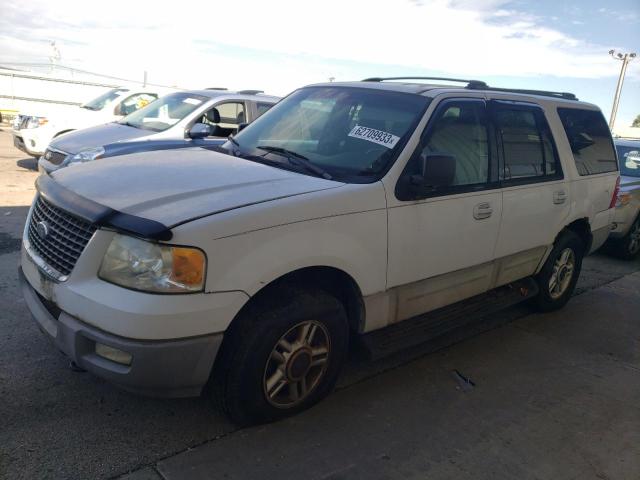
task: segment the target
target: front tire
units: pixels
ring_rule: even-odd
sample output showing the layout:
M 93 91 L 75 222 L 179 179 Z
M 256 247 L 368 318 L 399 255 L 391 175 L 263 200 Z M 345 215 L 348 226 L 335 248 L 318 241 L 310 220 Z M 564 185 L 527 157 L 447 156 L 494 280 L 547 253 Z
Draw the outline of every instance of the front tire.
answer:
M 211 379 L 211 387 L 215 402 L 233 422 L 239 425 L 247 425 L 272 421 L 297 413 L 310 407 L 322 399 L 333 389 L 347 354 L 349 329 L 345 309 L 337 299 L 322 290 L 282 287 L 267 294 L 243 311 L 228 330 Z
M 539 294 L 534 300 L 534 305 L 538 311 L 547 312 L 557 310 L 563 307 L 568 301 L 572 295 L 579 277 L 585 247 L 581 239 L 573 232 L 566 230 L 560 235 L 540 272 L 536 277 L 539 289 Z

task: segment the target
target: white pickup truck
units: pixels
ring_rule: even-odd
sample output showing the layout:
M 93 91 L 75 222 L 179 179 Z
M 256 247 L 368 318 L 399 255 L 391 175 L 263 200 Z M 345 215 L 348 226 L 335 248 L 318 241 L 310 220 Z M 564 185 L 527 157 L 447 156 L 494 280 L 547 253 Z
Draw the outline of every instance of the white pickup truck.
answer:
M 68 132 L 118 120 L 144 106 L 158 98 L 158 93 L 152 90 L 135 90 L 124 88 L 115 88 L 78 107 L 61 109 L 49 114 L 33 112 L 22 112 L 14 119 L 12 132 L 14 146 L 31 156 L 38 157 L 42 155 L 53 138 Z
M 462 87 L 378 78 L 365 81 L 312 85 L 293 92 L 214 152 L 198 148 L 140 153 L 80 164 L 37 178 L 37 193 L 24 230 L 21 266 L 25 301 L 41 329 L 77 365 L 134 392 L 170 396 L 198 395 L 204 386 L 238 424 L 268 421 L 306 409 L 332 390 L 351 345 L 357 341 L 374 353 L 393 345 L 411 346 L 451 328 L 461 329 L 471 317 L 490 318 L 496 308 L 527 300 L 543 312 L 561 308 L 571 298 L 584 256 L 602 245 L 611 230 L 620 177 L 611 135 L 601 110 L 566 93 L 491 88 L 481 81 L 465 81 Z

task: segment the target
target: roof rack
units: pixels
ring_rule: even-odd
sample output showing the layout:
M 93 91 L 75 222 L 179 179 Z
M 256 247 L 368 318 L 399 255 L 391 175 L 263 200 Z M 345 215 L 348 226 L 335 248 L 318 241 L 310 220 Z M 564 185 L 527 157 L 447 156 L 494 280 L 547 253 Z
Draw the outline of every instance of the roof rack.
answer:
M 579 101 L 575 94 L 568 92 L 560 92 L 540 90 L 520 89 L 489 87 L 484 81 L 459 79 L 444 77 L 372 77 L 362 80 L 366 82 L 379 82 L 391 80 L 433 80 L 466 83 L 465 88 L 469 89 L 482 90 L 511 93 L 527 94 L 532 95 L 545 96 L 570 100 Z
M 373 77 L 362 80 L 368 82 L 380 82 L 392 80 L 428 80 L 447 81 L 467 84 L 466 88 L 472 88 L 476 89 L 489 88 L 485 82 L 477 80 L 472 80 L 460 79 L 444 77 L 426 77 L 416 76 L 414 77 Z
M 262 90 L 253 90 L 249 89 L 247 90 L 241 90 L 236 93 L 240 94 L 251 95 L 255 95 L 260 93 L 264 93 L 264 91 Z
M 207 87 L 209 88 L 205 88 L 205 90 L 228 90 L 228 88 L 224 87 Z
M 569 92 L 543 91 L 545 90 L 516 89 L 505 88 L 489 87 L 484 89 L 486 90 L 500 92 L 512 93 L 527 94 L 532 95 L 545 96 L 564 99 L 568 100 L 579 101 L 576 95 Z

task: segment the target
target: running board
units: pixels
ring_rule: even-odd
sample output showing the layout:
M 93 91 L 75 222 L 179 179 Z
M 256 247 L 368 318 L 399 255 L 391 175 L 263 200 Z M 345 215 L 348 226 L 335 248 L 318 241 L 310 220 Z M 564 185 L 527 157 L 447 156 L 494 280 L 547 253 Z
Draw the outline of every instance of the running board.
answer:
M 528 299 L 535 297 L 538 292 L 537 283 L 529 277 L 451 305 L 393 324 L 389 326 L 360 336 L 359 343 L 370 360 L 376 360 L 401 350 L 420 345 L 450 332 L 482 322 L 488 322 L 496 314 Z M 479 333 L 477 329 L 470 329 L 475 333 Z

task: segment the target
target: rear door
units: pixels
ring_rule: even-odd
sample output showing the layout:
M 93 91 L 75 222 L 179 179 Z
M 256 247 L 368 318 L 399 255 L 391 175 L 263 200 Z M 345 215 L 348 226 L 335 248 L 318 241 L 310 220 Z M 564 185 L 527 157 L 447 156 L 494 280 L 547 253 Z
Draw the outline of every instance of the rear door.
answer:
M 501 100 L 490 100 L 489 109 L 496 133 L 500 162 L 500 175 L 502 187 L 502 222 L 496 247 L 497 271 L 496 286 L 502 285 L 534 273 L 549 246 L 553 244 L 556 235 L 563 228 L 570 211 L 570 191 L 565 182 L 555 143 L 544 112 L 540 106 L 530 103 Z

